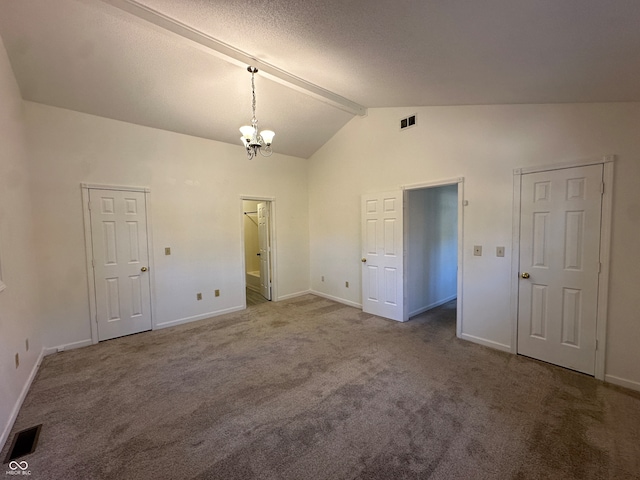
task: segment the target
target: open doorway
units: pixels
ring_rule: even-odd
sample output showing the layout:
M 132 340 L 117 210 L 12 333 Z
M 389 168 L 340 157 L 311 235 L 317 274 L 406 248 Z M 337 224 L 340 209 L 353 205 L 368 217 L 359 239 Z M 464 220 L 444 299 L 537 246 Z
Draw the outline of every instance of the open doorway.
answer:
M 272 201 L 264 199 L 242 198 L 244 261 L 244 266 L 246 301 L 247 306 L 257 305 L 271 300 L 273 295 L 272 288 L 273 276 L 272 239 L 271 235 L 272 221 Z
M 459 183 L 405 189 L 405 246 L 406 252 L 405 275 L 405 307 L 406 317 L 410 319 L 422 315 L 437 313 L 437 317 L 451 322 L 451 328 L 456 330 L 458 301 L 459 229 Z

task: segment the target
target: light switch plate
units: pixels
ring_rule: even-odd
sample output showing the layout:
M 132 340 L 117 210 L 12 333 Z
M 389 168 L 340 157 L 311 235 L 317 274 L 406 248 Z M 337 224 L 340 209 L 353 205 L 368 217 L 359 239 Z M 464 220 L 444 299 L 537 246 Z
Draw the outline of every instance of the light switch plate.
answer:
M 474 256 L 482 256 L 482 246 L 477 245 L 475 246 L 474 247 Z
M 171 255 L 171 248 L 169 247 L 165 247 L 165 255 Z
M 504 257 L 505 255 L 505 247 L 501 246 L 497 246 L 499 247 L 496 247 L 496 256 L 499 257 Z

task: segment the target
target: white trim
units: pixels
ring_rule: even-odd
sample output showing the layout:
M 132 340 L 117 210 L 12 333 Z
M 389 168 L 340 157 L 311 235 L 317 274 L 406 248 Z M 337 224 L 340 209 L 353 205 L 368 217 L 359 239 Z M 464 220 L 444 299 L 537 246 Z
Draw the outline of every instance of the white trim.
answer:
M 613 160 L 603 164 L 603 170 L 604 192 L 602 196 L 602 206 L 600 248 L 600 259 L 601 267 L 599 275 L 598 296 L 597 325 L 596 337 L 598 348 L 596 349 L 595 370 L 595 378 L 605 380 L 606 350 L 607 343 L 606 338 L 608 315 L 608 304 L 611 237 L 613 210 L 613 197 L 614 165 Z
M 152 330 L 155 330 L 155 321 L 158 317 L 157 312 L 157 305 L 155 271 L 155 258 L 152 231 L 153 233 L 151 210 L 151 194 L 150 189 L 144 192 L 145 202 L 145 209 L 147 228 L 147 239 L 148 261 L 148 271 L 149 277 L 151 320 Z
M 245 68 L 249 65 L 257 67 L 264 76 L 287 87 L 305 94 L 334 107 L 354 115 L 366 116 L 367 108 L 321 87 L 256 58 L 250 54 L 206 34 L 169 16 L 143 4 L 136 0 L 102 0 L 102 1 L 145 21 L 149 22 L 175 38 L 194 46 L 200 50 L 235 65 Z
M 2 250 L 0 247 L 0 292 L 1 292 L 6 289 L 6 285 L 3 281 L 2 261 Z
M 343 304 L 360 309 L 362 309 L 362 304 L 351 301 L 330 295 L 313 290 L 309 290 L 308 293 L 324 298 Z
M 52 347 L 48 347 L 43 349 L 45 356 L 51 355 L 57 353 L 74 349 L 87 347 L 93 345 L 94 343 L 92 339 L 88 339 Z
M 243 200 L 254 201 L 275 201 L 276 197 L 263 196 L 247 195 L 240 195 L 239 199 Z
M 510 353 L 512 348 L 508 345 L 478 337 L 465 333 L 460 334 L 460 338 L 488 347 Z
M 0 451 L 4 448 L 5 444 L 14 425 L 20 410 L 28 392 L 35 378 L 41 364 L 42 360 L 45 355 L 45 350 L 43 347 L 35 363 L 32 368 L 28 378 L 19 395 L 9 417 L 0 437 Z
M 99 184 L 81 183 L 81 188 L 86 189 L 114 190 L 119 191 L 125 191 L 138 192 L 149 193 L 151 188 L 147 187 L 125 186 L 118 185 Z
M 229 313 L 240 311 L 246 309 L 246 306 L 242 305 L 225 309 L 202 314 L 170 321 L 160 323 L 156 324 L 155 329 L 157 330 L 176 326 L 201 320 L 212 318 Z
M 432 187 L 444 186 L 456 184 L 464 182 L 464 177 L 456 177 L 454 178 L 441 180 L 437 181 L 425 182 L 422 183 L 403 185 L 399 187 L 403 190 L 410 190 L 427 188 Z
M 81 183 L 85 247 L 85 256 L 90 313 L 91 343 L 96 345 L 99 341 L 98 336 L 95 279 L 93 265 L 93 250 L 91 226 L 90 197 L 89 193 L 91 189 L 135 192 L 144 194 L 145 204 L 145 215 L 147 234 L 147 249 L 150 295 L 151 330 L 155 330 L 156 306 L 155 269 L 150 206 L 150 187 L 135 187 L 112 185 Z
M 282 301 L 290 299 L 299 297 L 314 293 L 310 290 L 304 290 L 306 291 L 302 291 L 290 294 L 285 295 L 278 298 L 278 301 Z
M 534 173 L 546 171 L 566 169 L 576 167 L 582 167 L 599 164 L 605 164 L 615 162 L 615 155 L 610 154 L 600 157 L 596 157 L 580 160 L 536 166 L 514 169 L 514 175 Z
M 97 318 L 96 315 L 97 309 L 96 302 L 95 277 L 93 267 L 93 251 L 91 225 L 91 220 L 89 204 L 89 189 L 93 188 L 86 184 L 81 184 L 83 216 L 85 246 L 85 257 L 87 277 L 87 283 L 89 300 L 90 316 L 89 320 L 90 324 L 92 344 L 98 344 Z
M 510 353 L 517 354 L 517 335 L 519 296 L 519 264 L 520 250 L 521 194 L 522 174 L 514 172 L 513 183 L 513 196 L 512 225 L 511 266 L 510 301 L 511 323 L 511 344 Z
M 640 382 L 630 380 L 607 374 L 604 378 L 604 381 L 609 383 L 627 388 L 636 391 L 640 391 Z
M 511 269 L 512 278 L 511 289 L 512 340 L 513 344 L 511 349 L 512 353 L 517 353 L 518 301 L 519 296 L 518 287 L 520 236 L 520 222 L 521 182 L 523 174 L 595 165 L 603 165 L 603 179 L 605 186 L 601 206 L 600 257 L 601 267 L 598 277 L 598 306 L 596 320 L 596 336 L 598 348 L 595 353 L 595 365 L 594 378 L 604 380 L 610 376 L 605 375 L 606 361 L 606 340 L 610 261 L 611 236 L 613 209 L 613 191 L 614 167 L 616 156 L 611 154 L 601 157 L 551 165 L 514 169 L 514 188 L 512 264 Z
M 457 295 L 454 295 L 447 298 L 434 302 L 427 306 L 421 308 L 413 312 L 409 312 L 408 317 L 411 318 L 447 303 L 457 298 Z
M 464 195 L 464 176 L 435 181 L 404 185 L 399 188 L 405 193 L 403 196 L 403 215 L 406 214 L 407 197 L 406 192 L 410 190 L 439 187 L 453 185 L 458 185 L 457 198 L 458 203 L 457 208 L 457 239 L 458 243 L 457 260 L 457 273 L 456 334 L 458 338 L 462 338 L 463 322 L 463 277 L 464 243 L 464 206 L 466 206 Z M 407 305 L 408 301 L 407 296 L 407 265 L 408 259 L 405 253 L 403 274 L 404 290 L 403 306 L 404 314 L 403 321 L 407 321 L 411 315 L 407 311 Z M 407 244 L 408 238 L 407 234 L 408 222 L 404 221 L 403 242 L 404 252 L 407 253 Z
M 468 205 L 464 197 L 464 177 L 460 177 L 458 184 L 458 229 L 457 233 L 458 237 L 458 254 L 457 283 L 456 327 L 456 336 L 461 339 L 463 324 L 463 287 L 464 243 L 464 206 Z

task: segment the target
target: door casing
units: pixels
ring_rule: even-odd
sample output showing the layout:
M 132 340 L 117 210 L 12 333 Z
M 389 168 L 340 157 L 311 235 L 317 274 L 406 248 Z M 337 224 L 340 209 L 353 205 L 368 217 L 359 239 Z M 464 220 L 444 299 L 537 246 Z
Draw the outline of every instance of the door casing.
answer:
M 241 195 L 239 203 L 239 214 L 241 233 L 241 240 L 240 244 L 242 263 L 242 267 L 241 271 L 243 288 L 246 289 L 246 266 L 244 249 L 245 247 L 244 215 L 243 202 L 245 200 L 263 202 L 268 202 L 270 205 L 270 213 L 269 238 L 271 253 L 270 261 L 271 267 L 271 301 L 274 302 L 278 301 L 277 262 L 276 212 L 276 198 L 272 197 L 245 195 Z M 246 295 L 243 304 L 246 309 Z
M 151 308 L 151 318 L 152 330 L 156 329 L 156 311 L 155 278 L 155 268 L 154 261 L 151 217 L 149 205 L 150 205 L 150 189 L 147 187 L 95 184 L 81 183 L 84 229 L 85 251 L 90 313 L 89 321 L 91 330 L 91 338 L 92 344 L 98 344 L 97 316 L 96 295 L 92 262 L 93 260 L 93 248 L 91 234 L 91 219 L 89 205 L 89 189 L 110 190 L 137 192 L 141 192 L 145 194 L 147 231 L 148 260 Z
M 464 207 L 466 203 L 464 199 L 464 177 L 457 177 L 450 179 L 445 179 L 437 181 L 424 183 L 405 185 L 401 186 L 403 193 L 403 205 L 405 217 L 403 237 L 405 257 L 404 258 L 404 272 L 403 277 L 405 297 L 404 300 L 404 321 L 408 321 L 408 300 L 407 295 L 408 289 L 407 284 L 408 280 L 407 275 L 407 264 L 410 260 L 407 256 L 409 236 L 407 231 L 408 225 L 406 208 L 408 191 L 414 190 L 452 185 L 457 185 L 458 189 L 457 196 L 458 205 L 457 210 L 457 287 L 456 312 L 456 334 L 458 338 L 462 338 L 463 281 L 463 259 L 464 231 L 463 227 L 464 213 Z
M 585 159 L 580 161 L 525 168 L 514 169 L 513 192 L 512 253 L 511 264 L 511 315 L 512 319 L 511 346 L 511 353 L 517 354 L 519 279 L 521 210 L 521 183 L 523 174 L 586 166 L 599 164 L 603 165 L 604 192 L 602 196 L 602 211 L 600 237 L 600 256 L 599 260 L 601 265 L 599 276 L 596 336 L 595 378 L 605 380 L 606 337 L 610 252 L 614 163 L 615 155 L 607 155 L 600 158 Z

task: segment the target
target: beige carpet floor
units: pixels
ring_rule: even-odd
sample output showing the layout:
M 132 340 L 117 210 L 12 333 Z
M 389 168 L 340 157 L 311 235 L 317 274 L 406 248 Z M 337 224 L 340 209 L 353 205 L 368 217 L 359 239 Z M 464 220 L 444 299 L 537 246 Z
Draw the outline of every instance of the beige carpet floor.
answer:
M 40 423 L 44 424 L 36 452 L 26 457 L 33 479 L 284 479 L 369 480 L 426 479 L 640 479 L 640 395 L 561 368 L 462 341 L 455 337 L 455 305 L 449 304 L 402 324 L 367 315 L 356 309 L 309 295 L 285 301 L 264 303 L 241 312 L 167 329 L 130 336 L 46 357 L 19 414 L 14 431 Z

